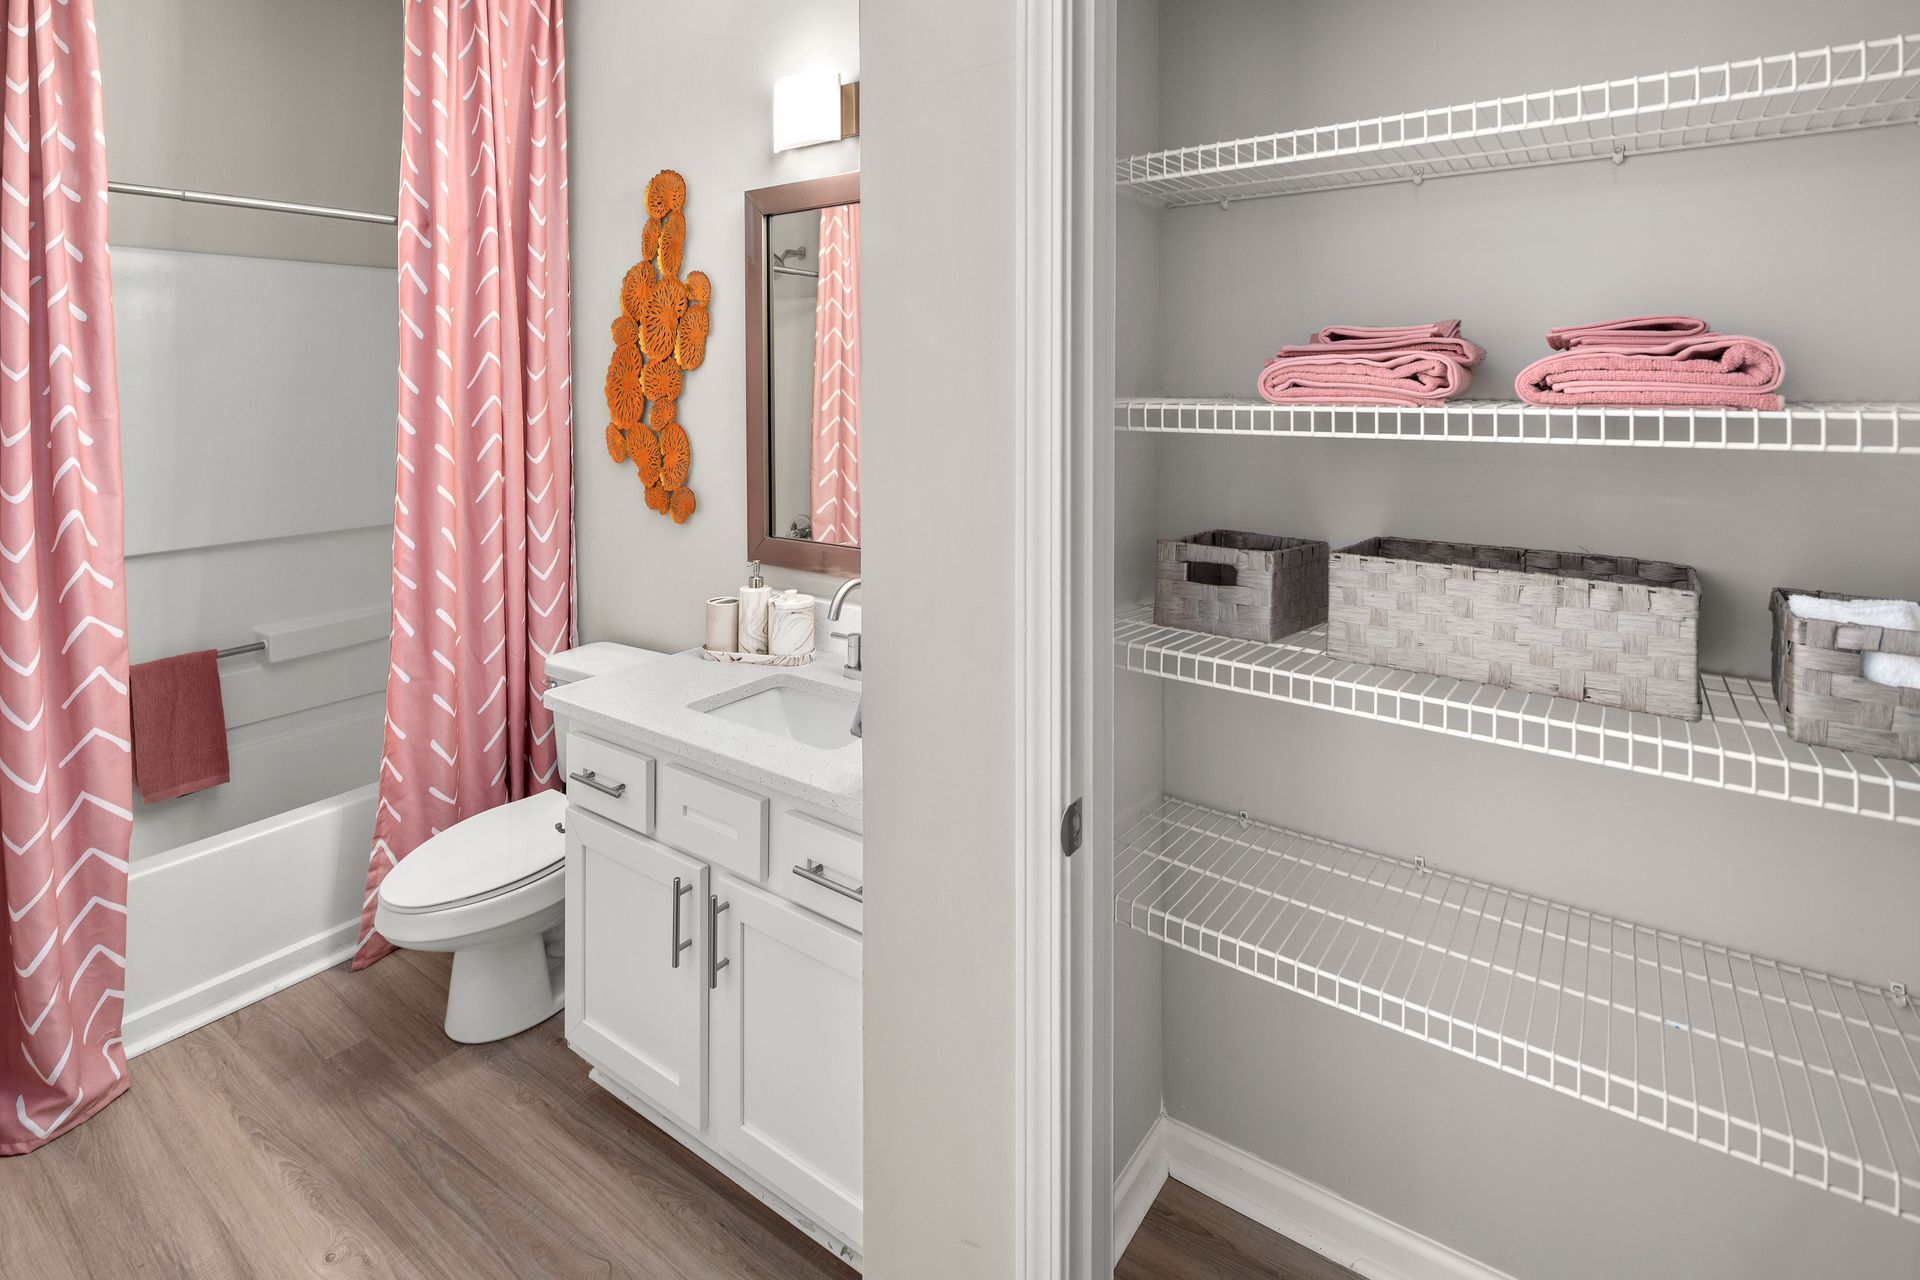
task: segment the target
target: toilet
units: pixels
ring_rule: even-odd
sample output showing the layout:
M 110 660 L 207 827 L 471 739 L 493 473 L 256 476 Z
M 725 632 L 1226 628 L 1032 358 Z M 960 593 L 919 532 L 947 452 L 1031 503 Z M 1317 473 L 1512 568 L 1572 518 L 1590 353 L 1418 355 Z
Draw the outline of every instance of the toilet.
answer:
M 387 874 L 379 889 L 374 928 L 397 948 L 453 953 L 444 1029 L 455 1042 L 481 1043 L 505 1038 L 542 1022 L 563 1007 L 560 928 L 564 916 L 565 794 L 557 790 L 537 793 L 472 816 L 427 839 Z M 624 669 L 662 657 L 654 651 L 600 641 L 549 656 L 545 665 L 550 687 Z M 564 733 L 560 735 L 560 777 L 566 777 Z

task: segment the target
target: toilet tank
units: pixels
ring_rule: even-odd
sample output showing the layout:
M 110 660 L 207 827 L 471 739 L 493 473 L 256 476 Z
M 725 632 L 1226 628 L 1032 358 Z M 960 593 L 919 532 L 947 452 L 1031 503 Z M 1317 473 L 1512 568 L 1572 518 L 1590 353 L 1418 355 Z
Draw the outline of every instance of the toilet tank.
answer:
M 657 651 L 611 642 L 594 642 L 549 655 L 545 663 L 548 688 L 618 671 L 666 656 Z M 563 722 L 557 728 L 562 777 L 566 767 L 566 726 Z

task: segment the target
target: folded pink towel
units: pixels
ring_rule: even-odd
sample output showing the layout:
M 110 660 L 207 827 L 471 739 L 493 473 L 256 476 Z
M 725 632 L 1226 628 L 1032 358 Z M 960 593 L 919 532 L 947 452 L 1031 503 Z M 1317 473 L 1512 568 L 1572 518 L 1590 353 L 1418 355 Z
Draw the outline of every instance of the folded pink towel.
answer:
M 1335 352 L 1401 353 L 1420 352 L 1449 355 L 1470 369 L 1485 360 L 1485 349 L 1460 336 L 1460 321 L 1450 320 L 1425 325 L 1393 327 L 1331 326 L 1315 333 L 1308 344 L 1285 346 L 1277 353 L 1278 357 L 1311 356 Z
M 1648 315 L 1552 329 L 1547 336 L 1549 346 L 1558 350 L 1595 346 L 1622 347 L 1645 350 L 1648 343 L 1657 344 L 1674 339 L 1689 339 L 1704 336 L 1710 332 L 1708 323 L 1696 317 L 1673 315 Z
M 1771 410 L 1783 408 L 1783 399 L 1774 393 L 1784 378 L 1784 362 L 1776 347 L 1756 338 L 1708 333 L 1684 341 L 1656 339 L 1649 343 L 1654 353 L 1607 346 L 1583 347 L 1537 361 L 1519 374 L 1515 387 L 1522 400 L 1541 405 L 1605 404 L 1703 406 Z
M 1443 402 L 1465 392 L 1471 386 L 1471 367 L 1453 356 L 1436 352 L 1349 354 L 1338 350 L 1312 355 L 1278 355 L 1265 366 L 1259 380 L 1259 393 L 1270 403 L 1327 404 L 1368 404 L 1418 406 Z

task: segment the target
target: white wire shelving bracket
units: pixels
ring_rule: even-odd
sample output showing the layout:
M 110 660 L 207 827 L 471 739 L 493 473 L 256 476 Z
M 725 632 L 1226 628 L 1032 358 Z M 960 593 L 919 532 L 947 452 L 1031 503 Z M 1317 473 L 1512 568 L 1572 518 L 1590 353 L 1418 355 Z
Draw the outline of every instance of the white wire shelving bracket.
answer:
M 1920 765 L 1796 742 L 1789 737 L 1771 692 L 1748 678 L 1703 674 L 1703 719 L 1692 722 L 1450 678 L 1352 662 L 1327 655 L 1324 625 L 1267 645 L 1154 624 L 1150 605 L 1122 612 L 1115 624 L 1115 664 L 1121 669 L 1567 759 L 1904 825 L 1920 826 Z
M 1117 161 L 1118 184 L 1177 207 L 1453 176 L 1503 169 L 1608 159 L 1620 164 L 1631 156 L 1911 123 L 1920 117 L 1920 33 L 1710 65 L 1131 156 Z
M 1516 401 L 1461 401 L 1426 407 L 1330 405 L 1274 405 L 1261 400 L 1138 398 L 1114 402 L 1115 430 L 1166 434 L 1298 437 L 1346 440 L 1413 440 L 1476 443 L 1507 443 L 1812 453 L 1893 454 L 1920 456 L 1920 404 L 1794 403 L 1779 411 L 1706 408 L 1611 406 L 1547 407 Z
M 1169 798 L 1128 830 L 1116 852 L 1116 919 L 1134 930 L 1554 1091 L 1914 1222 L 1920 1217 L 1920 1010 L 1895 993 L 1587 911 Z

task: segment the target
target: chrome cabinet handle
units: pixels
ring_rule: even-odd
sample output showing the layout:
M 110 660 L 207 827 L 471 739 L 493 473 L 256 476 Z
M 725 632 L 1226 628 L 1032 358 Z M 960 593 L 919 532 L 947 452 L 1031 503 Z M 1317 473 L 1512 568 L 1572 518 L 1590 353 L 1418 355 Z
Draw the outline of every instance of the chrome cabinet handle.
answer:
M 575 771 L 569 775 L 569 780 L 580 783 L 616 799 L 622 797 L 627 788 L 627 783 L 623 782 L 610 783 L 601 781 L 593 769 Z
M 681 897 L 693 892 L 693 885 L 683 885 L 681 877 L 675 877 L 673 881 L 672 906 L 671 967 L 677 970 L 680 966 L 680 954 L 693 946 L 692 939 L 681 940 Z
M 863 902 L 863 885 L 845 886 L 831 879 L 825 874 L 826 869 L 823 863 L 811 861 L 793 866 L 793 872 L 801 878 L 857 902 Z
M 709 937 L 710 965 L 709 982 L 710 990 L 717 989 L 719 971 L 729 966 L 730 959 L 718 957 L 718 943 L 719 939 L 718 916 L 729 908 L 730 904 L 719 900 L 716 896 L 710 895 L 709 922 Z

